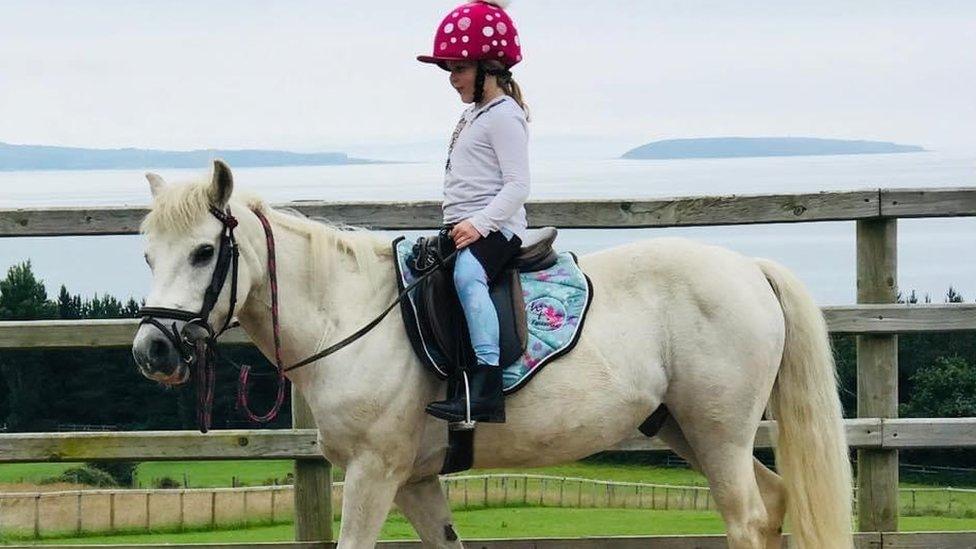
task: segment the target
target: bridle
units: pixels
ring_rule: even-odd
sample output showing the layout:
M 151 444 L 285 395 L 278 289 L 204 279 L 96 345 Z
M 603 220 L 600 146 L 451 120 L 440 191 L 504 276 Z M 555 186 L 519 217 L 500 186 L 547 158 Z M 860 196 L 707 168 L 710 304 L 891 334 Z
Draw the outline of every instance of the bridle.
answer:
M 205 291 L 201 310 L 193 311 L 162 307 L 142 307 L 138 313 L 142 318 L 140 325 L 150 324 L 157 328 L 173 345 L 186 365 L 194 370 L 197 397 L 197 415 L 199 430 L 204 434 L 211 428 L 215 380 L 215 362 L 221 358 L 217 346 L 217 339 L 237 323 L 232 323 L 237 302 L 239 248 L 233 230 L 239 225 L 229 206 L 223 211 L 213 205 L 208 210 L 222 225 L 220 240 L 214 271 Z M 274 366 L 277 373 L 277 390 L 275 402 L 266 414 L 256 415 L 250 408 L 248 399 L 250 366 L 240 364 L 237 403 L 251 421 L 266 423 L 276 419 L 284 400 L 286 382 L 285 373 L 308 365 L 345 347 L 370 331 L 414 288 L 433 273 L 447 265 L 459 251 L 446 254 L 429 252 L 416 255 L 411 267 L 423 274 L 401 292 L 397 298 L 378 316 L 354 333 L 333 345 L 292 365 L 284 367 L 281 357 L 280 327 L 278 307 L 278 293 L 274 236 L 270 223 L 261 211 L 251 209 L 260 221 L 266 237 L 275 359 Z M 228 275 L 232 276 L 229 311 L 220 329 L 216 330 L 209 324 L 209 317 L 219 297 Z M 182 330 L 178 330 L 175 321 L 169 327 L 158 319 L 185 321 Z M 443 230 L 440 239 L 445 238 Z
M 151 323 L 164 333 L 181 353 L 183 359 L 188 361 L 191 357 L 185 354 L 193 339 L 185 326 L 183 332 L 177 332 L 174 322 L 171 328 L 164 326 L 157 318 L 186 321 L 187 325 L 202 328 L 208 337 L 215 339 L 229 328 L 236 306 L 236 288 L 238 277 L 239 251 L 233 230 L 239 225 L 237 219 L 231 215 L 230 207 L 224 213 L 211 205 L 210 213 L 222 223 L 222 228 L 217 259 L 211 280 L 205 291 L 201 309 L 195 312 L 179 309 L 160 307 L 143 307 L 138 311 L 142 319 L 141 324 Z M 224 285 L 228 271 L 232 272 L 230 304 L 230 310 L 221 329 L 217 332 L 210 326 L 208 319 Z
M 209 211 L 222 225 L 219 247 L 212 277 L 204 293 L 203 302 L 200 311 L 191 311 L 162 307 L 142 307 L 138 313 L 142 318 L 140 325 L 151 324 L 167 337 L 179 353 L 181 359 L 194 373 L 197 397 L 197 418 L 200 431 L 206 433 L 211 427 L 215 380 L 215 365 L 220 356 L 216 345 L 217 339 L 231 327 L 237 303 L 238 270 L 240 253 L 234 232 L 239 223 L 232 214 L 229 206 L 223 211 L 211 205 Z M 260 211 L 253 210 L 264 226 L 269 248 L 269 264 L 272 281 L 272 307 L 275 329 L 275 366 L 278 376 L 278 384 L 275 402 L 267 413 L 258 416 L 250 409 L 248 397 L 250 366 L 240 365 L 239 383 L 237 404 L 251 420 L 263 423 L 271 421 L 276 417 L 283 403 L 286 383 L 281 367 L 280 344 L 277 315 L 277 288 L 274 264 L 274 243 L 270 225 Z M 230 305 L 226 318 L 218 330 L 209 323 L 210 315 L 220 295 L 229 274 L 231 278 Z M 158 319 L 186 321 L 184 327 L 179 331 L 174 321 L 168 327 Z

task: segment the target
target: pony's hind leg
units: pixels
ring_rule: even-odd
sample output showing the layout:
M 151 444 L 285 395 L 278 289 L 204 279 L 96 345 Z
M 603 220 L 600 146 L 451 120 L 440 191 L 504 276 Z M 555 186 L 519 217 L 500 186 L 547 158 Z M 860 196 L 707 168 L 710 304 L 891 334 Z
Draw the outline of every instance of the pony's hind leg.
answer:
M 773 528 L 763 500 L 755 473 L 751 448 L 726 444 L 720 444 L 703 449 L 696 448 L 702 469 L 709 482 L 713 498 L 726 524 L 728 546 L 734 549 L 765 549 L 767 540 Z
M 670 387 L 671 398 L 665 399 L 673 416 L 662 431 L 662 438 L 683 457 L 692 456 L 689 462 L 707 478 L 713 498 L 725 522 L 729 547 L 735 549 L 766 549 L 778 535 L 782 513 L 767 509 L 767 501 L 773 505 L 778 501 L 775 478 L 755 461 L 753 454 L 754 439 L 763 407 L 758 399 L 743 398 L 755 388 L 746 385 L 732 386 L 725 384 L 730 390 L 710 393 L 703 397 L 698 387 L 690 387 L 679 382 Z M 752 406 L 742 405 L 751 400 Z M 763 489 L 769 491 L 764 497 Z
M 779 549 L 782 545 L 782 527 L 786 510 L 786 494 L 782 478 L 776 473 L 772 471 L 757 459 L 754 458 L 754 469 L 761 494 L 768 516 L 768 525 L 766 537 L 766 549 Z
M 728 459 L 711 450 L 705 450 L 702 457 L 693 447 L 673 416 L 665 422 L 658 435 L 673 451 L 688 462 L 691 468 L 703 474 L 708 478 L 713 495 L 727 525 L 729 546 L 735 548 L 743 547 L 765 549 L 778 549 L 780 545 L 780 532 L 784 511 L 783 490 L 780 478 L 748 453 L 744 455 L 753 460 L 748 469 L 740 464 L 732 465 L 732 461 L 748 463 L 741 450 L 730 450 L 728 458 L 733 454 L 737 455 L 737 459 Z
M 453 526 L 449 504 L 441 487 L 438 477 L 435 475 L 401 486 L 395 498 L 395 503 L 414 527 L 422 541 L 423 547 L 434 549 L 458 549 L 463 547 Z

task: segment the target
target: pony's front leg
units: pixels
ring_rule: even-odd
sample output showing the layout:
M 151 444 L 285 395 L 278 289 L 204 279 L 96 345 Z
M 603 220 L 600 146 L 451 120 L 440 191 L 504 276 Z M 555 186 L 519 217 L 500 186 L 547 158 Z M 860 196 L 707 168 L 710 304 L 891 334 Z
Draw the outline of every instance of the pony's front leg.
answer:
M 405 476 L 398 473 L 378 455 L 367 455 L 354 458 L 347 467 L 343 495 L 341 526 L 337 549 L 372 549 L 376 543 L 397 491 Z
M 459 549 L 463 547 L 453 526 L 449 504 L 442 489 L 437 475 L 433 475 L 414 482 L 407 483 L 400 488 L 395 499 L 397 505 L 413 526 L 422 540 L 425 549 Z

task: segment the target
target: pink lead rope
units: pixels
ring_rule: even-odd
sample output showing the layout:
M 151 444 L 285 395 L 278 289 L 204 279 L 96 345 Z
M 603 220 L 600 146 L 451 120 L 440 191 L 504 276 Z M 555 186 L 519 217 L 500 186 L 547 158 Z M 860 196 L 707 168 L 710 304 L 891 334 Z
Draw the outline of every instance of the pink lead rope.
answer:
M 284 401 L 286 382 L 281 354 L 280 327 L 278 309 L 278 291 L 276 271 L 276 259 L 274 238 L 271 226 L 266 217 L 260 211 L 252 210 L 261 222 L 266 236 L 271 300 L 271 307 L 275 356 L 275 368 L 278 373 L 278 385 L 275 403 L 268 412 L 260 416 L 256 415 L 249 407 L 248 398 L 250 365 L 242 365 L 239 377 L 239 386 L 237 404 L 251 421 L 266 423 L 275 419 Z

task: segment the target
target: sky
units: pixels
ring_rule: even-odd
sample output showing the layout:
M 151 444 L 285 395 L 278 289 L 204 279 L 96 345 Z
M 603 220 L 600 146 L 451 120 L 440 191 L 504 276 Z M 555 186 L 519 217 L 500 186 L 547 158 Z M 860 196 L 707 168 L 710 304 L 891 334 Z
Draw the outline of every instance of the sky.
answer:
M 90 147 L 197 148 L 275 148 L 302 151 L 371 151 L 446 140 L 462 106 L 441 69 L 415 61 L 415 55 L 429 52 L 437 23 L 455 4 L 449 1 L 332 0 L 256 1 L 93 1 L 0 0 L 0 142 Z M 970 151 L 976 114 L 976 2 L 966 1 L 650 1 L 515 0 L 508 10 L 519 29 L 525 60 L 513 69 L 532 111 L 534 138 L 553 143 L 575 139 L 640 144 L 659 139 L 710 136 L 806 136 L 890 140 L 945 151 Z

